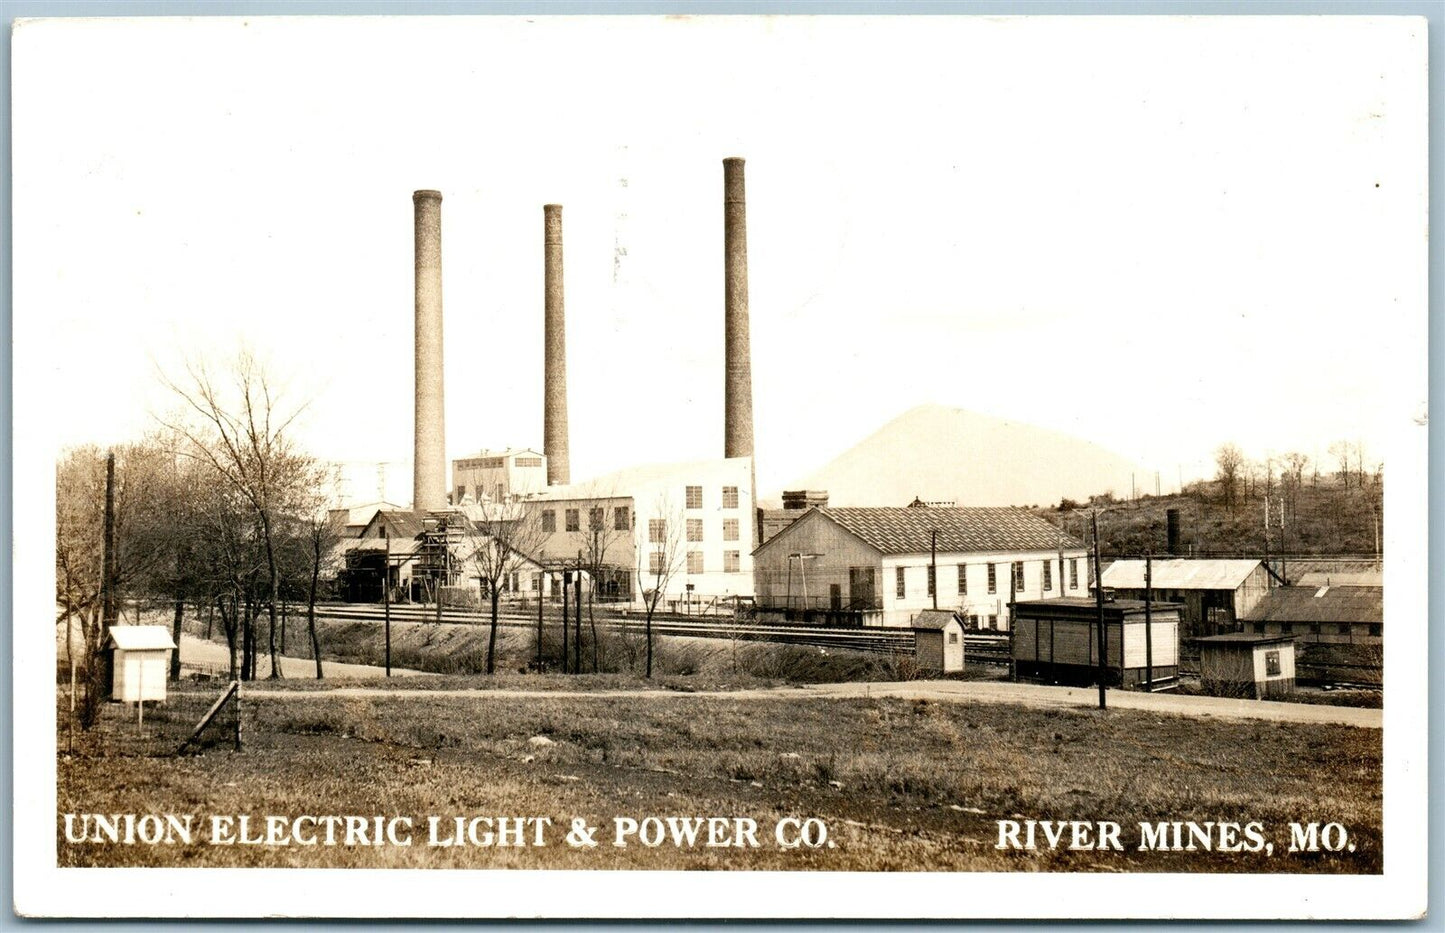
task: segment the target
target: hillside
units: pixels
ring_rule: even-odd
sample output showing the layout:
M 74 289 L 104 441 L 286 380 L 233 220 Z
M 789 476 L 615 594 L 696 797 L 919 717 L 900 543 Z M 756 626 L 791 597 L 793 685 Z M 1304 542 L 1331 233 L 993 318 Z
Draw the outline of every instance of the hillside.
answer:
M 1183 494 L 1163 497 L 1144 496 L 1133 502 L 1116 501 L 1107 497 L 1095 497 L 1094 504 L 1102 508 L 1099 521 L 1101 551 L 1107 556 L 1164 552 L 1166 545 L 1166 511 L 1172 507 L 1180 510 L 1181 544 L 1185 554 L 1263 556 L 1265 550 L 1264 527 L 1264 489 L 1258 484 L 1241 486 L 1234 505 L 1227 503 L 1217 482 L 1192 483 Z M 1336 476 L 1324 476 L 1284 491 L 1285 530 L 1282 542 L 1279 521 L 1281 493 L 1277 485 L 1271 492 L 1271 524 L 1268 552 L 1277 556 L 1282 550 L 1292 555 L 1374 555 L 1377 549 L 1375 513 L 1381 496 L 1381 481 L 1367 477 L 1362 487 L 1354 478 L 1347 485 Z M 1087 515 L 1073 509 L 1090 505 L 1087 499 L 1080 502 L 1065 502 L 1036 510 L 1040 515 L 1083 538 L 1087 533 Z
M 828 490 L 831 504 L 849 506 L 903 506 L 918 497 L 928 501 L 950 501 L 969 506 L 1018 506 L 1056 502 L 1065 497 L 1083 498 L 1106 491 L 1128 495 L 1132 474 L 1143 480 L 1143 469 L 1093 443 L 1050 430 L 944 406 L 924 405 L 905 412 L 818 470 L 787 487 Z

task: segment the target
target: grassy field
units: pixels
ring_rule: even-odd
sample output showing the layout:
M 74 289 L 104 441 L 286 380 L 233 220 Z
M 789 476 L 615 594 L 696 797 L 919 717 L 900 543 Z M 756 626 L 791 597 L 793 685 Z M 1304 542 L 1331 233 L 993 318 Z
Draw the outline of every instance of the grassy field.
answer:
M 676 694 L 620 697 L 458 698 L 401 690 L 376 698 L 289 694 L 247 701 L 242 752 L 218 744 L 178 757 L 173 745 L 214 694 L 176 696 L 137 732 L 133 711 L 112 705 L 98 730 L 80 737 L 59 762 L 59 813 L 194 814 L 200 826 L 213 814 L 410 816 L 416 826 L 413 846 L 209 846 L 202 831 L 193 845 L 70 844 L 56 821 L 61 865 L 724 869 L 1373 872 L 1381 870 L 1380 730 L 1190 719 L 1117 710 L 1104 713 L 894 700 L 727 699 Z M 758 821 L 758 848 L 612 846 L 614 817 L 742 816 Z M 1276 854 L 1137 851 L 1138 821 L 1259 821 Z M 998 851 L 998 819 L 1117 820 L 1125 852 Z M 542 816 L 553 821 L 545 848 L 425 846 L 427 816 Z M 1342 823 L 1349 831 L 1355 852 L 1284 855 L 1290 820 Z M 773 826 L 785 815 L 823 820 L 832 846 L 784 850 L 775 845 Z M 573 817 L 601 827 L 598 848 L 573 849 L 563 842 Z M 528 687 L 549 679 L 571 687 L 577 679 L 533 674 Z
M 740 639 L 655 636 L 654 679 L 671 687 L 699 689 L 733 686 L 765 686 L 786 683 L 827 683 L 847 681 L 899 681 L 920 676 L 910 654 L 889 655 L 843 650 L 744 641 Z M 392 623 L 392 666 L 466 678 L 484 671 L 489 627 L 480 625 L 400 621 Z M 380 666 L 384 663 L 382 628 L 377 622 L 319 619 L 317 625 L 323 660 Z M 521 676 L 529 687 L 572 686 L 572 680 L 533 676 L 537 637 L 533 628 L 501 627 L 498 631 L 496 675 L 483 681 L 467 680 L 474 685 L 515 684 Z M 596 674 L 590 674 L 594 683 L 636 683 L 645 669 L 645 640 L 642 634 L 598 628 Z M 311 658 L 310 646 L 304 632 L 304 619 L 292 619 L 288 629 L 287 656 Z M 559 622 L 549 616 L 544 634 L 544 655 L 554 670 L 561 653 Z M 198 619 L 188 616 L 183 627 L 192 634 L 204 638 L 207 627 Z M 592 632 L 584 631 L 584 671 L 592 670 Z M 169 625 L 167 619 L 155 611 L 146 620 Z M 213 641 L 224 643 L 217 626 L 211 633 Z

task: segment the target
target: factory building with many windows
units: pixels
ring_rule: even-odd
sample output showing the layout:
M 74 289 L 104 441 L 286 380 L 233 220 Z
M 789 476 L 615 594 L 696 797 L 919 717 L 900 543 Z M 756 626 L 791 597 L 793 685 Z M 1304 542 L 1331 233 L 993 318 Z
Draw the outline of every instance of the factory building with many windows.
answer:
M 759 613 L 765 618 L 833 624 L 907 627 L 922 610 L 937 608 L 954 610 L 973 629 L 1007 630 L 1011 601 L 1088 594 L 1088 557 L 1083 545 L 1043 519 L 1017 508 L 813 508 L 754 551 L 754 593 Z

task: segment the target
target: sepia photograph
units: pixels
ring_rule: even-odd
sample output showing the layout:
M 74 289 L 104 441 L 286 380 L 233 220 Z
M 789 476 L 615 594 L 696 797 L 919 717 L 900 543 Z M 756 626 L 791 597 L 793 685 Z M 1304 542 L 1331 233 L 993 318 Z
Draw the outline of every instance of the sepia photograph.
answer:
M 15 911 L 40 917 L 1037 918 L 1409 919 L 1426 908 L 1428 74 L 1423 16 L 238 16 L 20 19 L 12 25 Z

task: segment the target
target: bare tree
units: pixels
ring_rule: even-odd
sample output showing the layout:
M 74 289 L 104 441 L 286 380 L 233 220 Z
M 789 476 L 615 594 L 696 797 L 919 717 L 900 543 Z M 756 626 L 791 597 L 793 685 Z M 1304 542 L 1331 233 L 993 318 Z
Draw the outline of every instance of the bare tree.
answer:
M 587 504 L 587 534 L 581 556 L 581 564 L 590 581 L 587 606 L 592 646 L 592 667 L 595 674 L 599 668 L 597 630 L 595 620 L 594 597 L 599 586 L 604 588 L 620 569 L 631 569 L 633 549 L 624 549 L 622 539 L 631 532 L 631 516 L 627 514 L 625 523 L 619 516 L 618 506 L 614 505 L 610 516 L 605 503 L 614 497 L 604 497 Z M 624 550 L 627 554 L 626 562 L 622 563 Z
M 1225 503 L 1232 508 L 1235 504 L 1238 491 L 1238 485 L 1241 473 L 1245 465 L 1245 459 L 1238 447 L 1231 443 L 1225 443 L 1216 450 L 1215 457 L 1217 469 L 1216 478 L 1220 486 Z
M 639 582 L 647 581 L 642 593 L 645 614 L 646 656 L 645 676 L 651 679 L 654 663 L 653 621 L 656 610 L 665 596 L 668 585 L 676 575 L 682 571 L 685 558 L 683 535 L 685 524 L 683 517 L 666 496 L 660 496 L 648 523 L 646 544 L 637 549 L 639 564 Z M 645 575 L 642 561 L 646 554 Z
M 1339 467 L 1338 474 L 1347 489 L 1350 484 L 1350 465 L 1353 446 L 1349 441 L 1337 441 L 1328 446 L 1328 452 L 1336 461 Z
M 501 594 L 513 576 L 530 564 L 538 564 L 538 557 L 545 534 L 541 529 L 540 510 L 533 503 L 483 502 L 469 508 L 465 538 L 467 551 L 466 559 L 477 575 L 482 596 L 489 601 L 490 617 L 486 670 L 489 675 L 495 672 L 495 657 Z
M 294 448 L 288 432 L 304 406 L 285 411 L 258 361 L 243 351 L 238 355 L 230 371 L 230 386 L 222 386 L 202 364 L 188 364 L 186 384 L 164 380 L 183 402 L 188 416 L 168 425 L 186 440 L 186 453 L 209 467 L 249 505 L 266 562 L 267 591 L 264 598 L 270 621 L 270 678 L 281 676 L 275 641 L 279 597 L 278 526 L 286 510 L 295 506 L 297 492 L 311 472 L 311 461 Z

